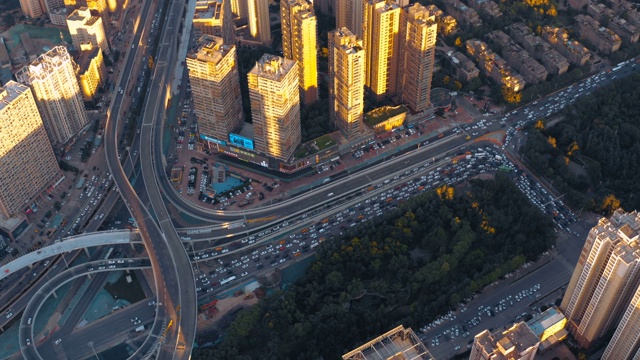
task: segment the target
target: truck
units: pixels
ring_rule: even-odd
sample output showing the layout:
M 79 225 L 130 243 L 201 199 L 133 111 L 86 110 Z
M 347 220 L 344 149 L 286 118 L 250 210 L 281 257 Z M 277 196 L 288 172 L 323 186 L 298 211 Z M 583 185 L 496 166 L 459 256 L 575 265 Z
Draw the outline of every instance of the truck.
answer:
M 141 325 L 135 328 L 136 333 L 137 332 L 141 332 L 145 330 L 145 326 L 143 325 Z

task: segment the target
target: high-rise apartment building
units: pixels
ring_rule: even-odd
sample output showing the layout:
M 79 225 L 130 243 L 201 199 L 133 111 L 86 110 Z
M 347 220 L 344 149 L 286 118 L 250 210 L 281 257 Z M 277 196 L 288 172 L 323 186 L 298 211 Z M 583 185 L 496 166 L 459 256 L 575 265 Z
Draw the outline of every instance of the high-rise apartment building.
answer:
M 247 0 L 248 12 L 248 19 L 250 36 L 262 43 L 262 45 L 267 46 L 271 45 L 271 32 L 269 10 L 269 0 Z
M 355 139 L 361 135 L 363 130 L 364 90 L 364 79 L 366 66 L 365 62 L 366 58 L 362 43 L 348 28 L 340 28 L 329 32 L 328 37 L 329 59 L 328 63 L 329 85 L 329 113 L 330 119 L 341 132 L 346 139 L 351 140 Z
M 418 360 L 432 360 L 434 359 L 420 339 L 411 328 L 406 328 L 402 325 L 399 326 L 371 340 L 346 354 L 342 355 L 342 360 L 379 360 L 384 359 L 391 360 L 395 359 Z
M 336 27 L 339 29 L 346 27 L 347 28 L 360 39 L 362 39 L 363 5 L 363 0 L 336 0 L 336 7 L 335 11 L 336 17 Z
M 108 8 L 107 1 L 105 0 L 86 0 L 86 6 L 89 10 L 93 10 L 103 17 L 103 26 L 104 24 L 104 17 L 108 12 Z
M 107 77 L 107 71 L 101 49 L 96 47 L 92 47 L 79 52 L 77 57 L 78 71 L 78 78 L 80 87 L 82 91 L 84 101 L 88 102 L 96 100 L 99 88 L 104 85 Z
M 39 0 L 20 0 L 21 9 L 24 15 L 31 18 L 35 18 L 39 17 L 43 15 L 44 11 Z
M 399 39 L 401 8 L 392 0 L 367 0 L 363 7 L 363 45 L 367 56 L 365 84 L 368 94 L 374 101 L 378 101 L 395 96 L 397 92 L 397 75 L 399 55 Z
M 235 17 L 246 19 L 248 16 L 248 0 L 231 0 L 231 4 L 232 12 L 233 13 Z
M 75 65 L 65 46 L 56 46 L 16 73 L 16 77 L 19 82 L 30 86 L 48 135 L 52 143 L 65 143 L 80 131 L 88 122 L 88 117 L 83 102 L 82 94 L 76 76 Z
M 255 150 L 276 159 L 284 161 L 288 161 L 301 141 L 300 104 L 300 98 L 298 88 L 298 74 L 297 63 L 293 60 L 287 59 L 273 55 L 265 54 L 258 61 L 256 65 L 248 74 L 248 83 L 254 132 Z
M 102 19 L 97 12 L 93 13 L 86 7 L 82 7 L 73 11 L 67 18 L 67 24 L 72 40 L 74 46 L 77 50 L 81 50 L 81 44 L 86 43 L 91 43 L 94 47 L 98 47 L 108 53 L 109 49 Z
M 628 213 L 618 210 L 608 219 L 604 218 L 590 231 L 561 304 L 561 308 L 568 320 L 569 330 L 582 347 L 588 347 L 608 331 L 616 327 L 638 288 L 640 280 L 640 245 L 638 241 L 638 232 L 640 228 L 640 215 L 636 212 Z
M 28 202 L 53 183 L 60 174 L 56 159 L 44 128 L 42 120 L 30 89 L 26 86 L 10 80 L 6 85 L 0 88 L 0 170 L 0 215 L 7 218 L 17 215 L 27 206 Z
M 402 9 L 401 26 L 399 41 L 400 57 L 398 68 L 398 94 L 403 102 L 414 112 L 422 112 L 431 107 L 430 100 L 431 81 L 434 66 L 437 30 L 437 25 L 435 19 L 426 8 L 418 3 Z
M 43 5 L 41 5 L 43 8 L 43 12 L 49 13 L 54 10 L 57 9 L 65 7 L 64 1 L 62 0 L 44 0 Z
M 284 57 L 295 60 L 298 64 L 300 95 L 303 104 L 308 105 L 315 103 L 318 99 L 317 53 L 317 23 L 312 3 L 307 0 L 281 0 L 280 5 L 281 13 L 282 45 Z
M 533 360 L 540 344 L 540 340 L 524 322 L 519 322 L 507 330 L 494 333 L 485 330 L 474 337 L 474 340 L 470 355 L 469 360 L 507 360 Z
M 314 9 L 325 15 L 330 16 L 334 15 L 335 11 L 336 3 L 341 0 L 314 0 L 312 1 L 313 3 Z M 351 1 L 353 0 L 348 0 Z
M 618 326 L 603 355 L 601 360 L 631 360 L 640 358 L 640 286 L 635 291 L 633 298 L 627 307 Z
M 224 44 L 231 45 L 236 45 L 235 34 L 235 26 L 233 18 L 233 14 L 231 8 L 231 0 L 210 0 L 206 1 L 197 1 L 193 20 L 194 34 L 197 39 L 204 35 L 212 35 L 222 38 Z
M 227 141 L 229 133 L 239 130 L 243 123 L 243 115 L 239 79 L 239 75 L 235 45 L 225 45 L 221 38 L 208 35 L 203 35 L 199 40 L 199 46 L 197 50 L 187 55 L 186 62 L 193 94 L 195 113 L 198 120 L 200 135 L 205 140 L 212 138 L 219 140 Z

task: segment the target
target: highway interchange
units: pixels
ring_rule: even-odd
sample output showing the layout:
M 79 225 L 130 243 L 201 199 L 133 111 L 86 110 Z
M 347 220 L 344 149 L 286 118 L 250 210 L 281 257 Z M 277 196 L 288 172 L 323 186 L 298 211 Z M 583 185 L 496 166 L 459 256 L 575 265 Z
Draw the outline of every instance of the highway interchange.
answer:
M 208 275 L 210 285 L 225 276 L 253 276 L 249 269 L 259 270 L 284 263 L 295 256 L 296 250 L 303 252 L 319 238 L 334 235 L 350 224 L 336 219 L 341 215 L 335 215 L 325 224 L 321 220 L 336 212 L 353 219 L 356 215 L 352 206 L 365 213 L 362 220 L 379 214 L 377 210 L 367 210 L 366 201 L 372 196 L 405 195 L 394 192 L 398 182 L 383 183 L 399 174 L 395 181 L 406 182 L 399 175 L 408 171 L 416 176 L 427 176 L 435 168 L 444 166 L 464 147 L 469 150 L 474 146 L 463 137 L 471 131 L 474 138 L 480 135 L 471 127 L 447 131 L 444 138 L 401 155 L 390 154 L 386 162 L 355 174 L 351 174 L 295 198 L 268 207 L 244 211 L 212 211 L 187 202 L 176 193 L 166 179 L 160 147 L 164 114 L 166 83 L 170 81 L 175 57 L 175 41 L 176 29 L 169 25 L 163 29 L 163 35 L 145 111 L 140 139 L 140 157 L 151 161 L 142 161 L 142 173 L 154 213 L 146 209 L 138 198 L 121 165 L 117 150 L 117 119 L 121 114 L 120 105 L 126 95 L 115 92 L 105 134 L 105 150 L 110 169 L 119 190 L 138 225 L 150 257 L 150 264 L 154 271 L 159 305 L 151 333 L 157 334 L 166 331 L 167 344 L 161 347 L 159 358 L 188 358 L 195 335 L 196 287 L 203 288 L 203 278 L 192 274 L 190 260 L 204 261 L 203 254 L 221 258 L 223 270 Z M 501 122 L 510 126 L 507 131 L 509 141 L 518 133 L 514 129 L 538 118 L 548 116 L 565 106 L 562 99 L 574 99 L 617 77 L 624 77 L 637 70 L 633 60 L 614 73 L 604 73 L 574 85 L 509 114 L 491 117 L 484 122 L 484 132 L 501 130 Z M 550 261 L 547 269 L 525 277 L 526 282 L 514 282 L 514 288 L 505 288 L 481 299 L 483 304 L 496 304 L 533 284 L 541 284 L 541 293 L 558 289 L 569 277 L 560 276 L 549 279 L 543 275 L 549 271 L 571 274 L 567 263 L 572 264 L 576 261 L 566 254 L 566 259 Z M 26 346 L 26 340 L 33 338 L 29 319 L 34 318 L 51 288 L 89 272 L 88 267 L 82 266 L 62 271 L 38 290 L 24 312 L 33 316 L 21 319 L 20 342 L 25 358 L 40 359 L 36 346 Z M 275 220 L 239 228 L 218 228 L 209 233 L 205 231 L 198 234 L 189 229 L 175 230 L 164 205 L 163 196 L 180 210 L 197 218 L 214 222 L 227 222 L 276 216 Z M 215 249 L 187 254 L 178 235 L 191 241 L 218 239 L 236 240 L 247 234 L 252 237 L 241 243 L 241 248 L 224 253 Z M 127 90 L 136 59 L 136 47 L 127 54 L 120 80 L 121 87 Z M 515 305 L 512 312 L 504 312 L 482 325 L 488 327 L 501 326 L 514 319 L 519 311 Z M 178 24 L 183 3 L 172 1 L 167 24 Z M 106 318 L 115 329 L 133 311 L 133 307 Z M 288 234 L 287 241 L 267 253 L 268 241 L 279 239 Z M 146 342 L 136 353 L 141 359 L 154 345 L 155 339 Z M 469 305 L 468 320 L 480 315 Z M 514 151 L 514 141 L 508 142 L 502 150 Z M 452 341 L 443 352 L 448 354 L 456 341 Z M 322 230 L 327 232 L 326 236 L 311 237 Z M 407 197 L 418 191 L 417 187 L 407 191 Z M 587 229 L 582 229 L 577 239 L 583 239 Z M 290 226 L 276 228 L 286 219 Z M 167 319 L 174 319 L 174 326 L 167 327 Z M 142 37 L 139 31 L 133 41 L 140 42 Z M 366 190 L 379 184 L 384 184 L 372 192 Z M 94 341 L 85 336 L 74 341 Z M 307 204 L 316 204 L 317 210 L 311 210 Z M 144 24 L 148 12 L 141 11 Z M 348 194 L 352 194 L 351 200 L 341 200 Z M 439 351 L 437 346 L 431 350 L 436 355 Z M 143 308 L 145 304 L 136 304 L 136 309 Z M 248 249 L 254 240 L 256 248 Z M 458 322 L 466 316 L 458 314 Z M 385 176 L 378 175 L 383 167 Z M 108 198 L 113 199 L 118 195 L 113 193 Z M 75 354 L 80 358 L 88 354 Z M 438 331 L 445 331 L 441 324 Z M 143 5 L 148 8 L 150 0 Z

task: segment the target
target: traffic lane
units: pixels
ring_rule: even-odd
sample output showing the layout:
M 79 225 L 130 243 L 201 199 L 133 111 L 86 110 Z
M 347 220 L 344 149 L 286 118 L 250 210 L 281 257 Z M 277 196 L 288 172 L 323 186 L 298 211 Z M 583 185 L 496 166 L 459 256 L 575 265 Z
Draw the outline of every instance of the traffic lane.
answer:
M 149 306 L 147 298 L 117 311 L 80 329 L 76 330 L 67 336 L 62 338 L 65 352 L 68 358 L 75 359 L 86 358 L 91 355 L 91 349 L 88 345 L 89 342 L 93 342 L 93 346 L 96 352 L 103 351 L 116 345 L 124 342 L 139 325 L 133 325 L 132 318 L 137 317 L 141 320 L 141 324 L 146 326 L 154 321 L 155 315 L 155 306 Z
M 97 273 L 90 281 L 90 285 L 86 288 L 81 297 L 72 310 L 71 314 L 67 318 L 64 324 L 60 328 L 60 332 L 64 334 L 73 331 L 74 327 L 80 322 L 85 312 L 93 301 L 98 292 L 103 288 L 109 273 Z

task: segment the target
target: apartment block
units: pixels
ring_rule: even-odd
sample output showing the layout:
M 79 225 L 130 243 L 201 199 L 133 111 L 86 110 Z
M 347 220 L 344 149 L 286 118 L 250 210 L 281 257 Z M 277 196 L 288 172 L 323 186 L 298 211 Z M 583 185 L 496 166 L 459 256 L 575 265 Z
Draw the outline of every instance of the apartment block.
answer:
M 569 329 L 578 343 L 586 348 L 609 331 L 617 327 L 638 288 L 640 281 L 640 246 L 638 234 L 640 227 L 640 216 L 637 211 L 628 214 L 618 209 L 610 218 L 602 218 L 589 233 L 560 306 L 568 320 Z
M 195 12 L 193 18 L 194 37 L 198 39 L 205 35 L 215 36 L 221 38 L 225 45 L 236 45 L 235 32 L 235 27 L 231 5 L 231 0 L 202 0 L 196 2 Z
M 97 12 L 103 18 L 103 22 L 106 23 L 107 21 L 108 9 L 107 0 L 85 0 L 87 9 Z M 55 1 L 61 1 L 59 0 L 52 0 Z
M 640 37 L 640 30 L 636 27 L 624 19 L 619 17 L 615 17 L 609 21 L 608 25 L 610 29 L 618 35 L 624 42 L 629 43 L 634 43 L 638 41 Z
M 635 291 L 631 301 L 627 307 L 617 328 L 605 351 L 602 356 L 602 360 L 630 360 L 640 358 L 640 286 Z
M 215 140 L 226 141 L 230 133 L 237 131 L 242 127 L 244 118 L 242 108 L 239 78 L 239 73 L 235 45 L 227 45 L 221 38 L 210 35 L 203 35 L 198 41 L 198 48 L 187 55 L 186 64 L 189 71 L 189 77 L 193 95 L 195 113 L 198 121 L 200 135 L 203 140 L 209 142 L 209 147 L 214 146 Z
M 482 21 L 479 16 L 477 12 L 463 3 L 459 0 L 443 0 L 446 12 L 455 18 L 458 22 L 470 27 L 477 27 L 482 25 Z
M 52 24 L 59 26 L 66 26 L 67 24 L 66 20 L 69 14 L 66 7 L 62 7 L 55 9 L 51 10 L 48 14 L 50 20 Z
M 336 19 L 336 26 L 338 29 L 347 28 L 360 39 L 362 38 L 363 6 L 363 0 L 336 0 L 336 7 L 335 11 Z
M 531 55 L 524 49 L 517 44 L 516 44 L 514 40 L 501 30 L 495 30 L 487 35 L 487 40 L 501 48 L 501 55 L 509 64 L 521 74 L 526 82 L 535 84 L 546 80 L 548 73 L 542 65 L 531 57 Z
M 434 359 L 420 339 L 410 328 L 405 328 L 401 325 L 375 338 L 342 356 L 342 360 L 368 360 L 391 359 L 432 360 Z
M 447 58 L 455 70 L 455 76 L 456 80 L 463 82 L 467 82 L 479 76 L 479 69 L 475 65 L 470 59 L 460 52 L 453 52 L 451 51 L 447 53 Z
M 592 0 L 568 0 L 568 3 L 569 7 L 575 10 L 580 10 L 578 11 L 585 9 L 586 6 L 590 4 Z
M 248 74 L 248 83 L 255 140 L 255 150 L 277 160 L 287 161 L 291 159 L 296 148 L 301 143 L 300 100 L 298 85 L 298 74 L 297 63 L 293 60 L 287 59 L 273 55 L 265 54 L 258 61 L 255 66 Z
M 470 39 L 465 43 L 467 53 L 478 62 L 478 66 L 484 74 L 498 84 L 506 86 L 514 91 L 519 91 L 523 89 L 526 83 L 522 76 L 512 69 L 505 60 L 491 50 L 486 43 L 476 39 Z
M 246 0 L 248 9 L 248 19 L 250 35 L 263 46 L 271 46 L 271 29 L 269 11 L 269 0 Z
M 509 31 L 509 35 L 545 67 L 548 73 L 555 74 L 562 74 L 567 72 L 570 65 L 566 58 L 565 58 L 552 48 L 550 44 L 538 36 L 534 35 L 531 31 L 528 26 L 523 23 L 515 23 L 505 28 Z
M 315 103 L 318 99 L 317 51 L 317 21 L 313 7 L 313 3 L 307 0 L 281 0 L 280 5 L 281 15 L 282 45 L 284 57 L 298 62 L 300 96 L 303 104 L 308 105 Z
M 49 13 L 53 10 L 62 7 L 66 6 L 65 5 L 63 0 L 43 0 L 41 3 L 41 7 L 44 13 Z
M 468 0 L 467 2 L 469 6 L 478 12 L 483 13 L 488 16 L 495 18 L 502 16 L 502 12 L 499 8 L 498 4 L 491 0 Z
M 622 39 L 616 33 L 609 29 L 600 25 L 600 23 L 588 15 L 582 15 L 582 14 L 574 17 L 575 22 L 574 27 L 579 36 L 585 39 L 595 46 L 601 53 L 609 54 L 618 50 L 622 43 Z
M 364 80 L 366 65 L 365 66 L 366 57 L 361 41 L 348 28 L 344 27 L 332 31 L 328 34 L 329 54 L 329 117 L 347 140 L 352 140 L 361 136 L 363 129 L 362 121 L 364 106 Z
M 399 42 L 401 8 L 392 0 L 367 0 L 363 7 L 363 45 L 367 56 L 366 63 L 366 70 L 365 85 L 369 95 L 376 102 L 395 96 L 397 92 L 397 70 L 400 53 Z
M 619 16 L 623 16 L 626 13 L 631 11 L 635 9 L 635 7 L 627 0 L 609 0 L 605 2 L 613 11 L 614 9 L 615 14 Z
M 398 95 L 401 101 L 409 107 L 413 113 L 423 112 L 431 107 L 430 98 L 432 74 L 434 67 L 437 30 L 437 24 L 434 16 L 422 5 L 416 3 L 402 9 L 400 35 L 399 39 L 400 55 L 398 67 Z
M 44 11 L 39 0 L 20 0 L 21 9 L 24 15 L 31 18 L 37 18 L 44 14 Z
M 54 143 L 64 144 L 79 132 L 89 121 L 84 105 L 81 91 L 76 76 L 76 65 L 64 46 L 57 46 L 40 56 L 34 61 L 17 72 L 16 77 L 19 82 L 30 86 L 32 91 L 50 141 Z
M 476 335 L 474 339 L 469 360 L 533 360 L 535 356 L 540 343 L 540 340 L 524 322 L 520 322 L 505 331 L 496 331 L 494 334 L 486 330 Z
M 541 37 L 551 44 L 551 45 L 559 54 L 563 56 L 572 64 L 576 66 L 584 66 L 589 59 L 591 55 L 588 49 L 579 42 L 573 39 L 570 39 L 566 30 L 560 28 L 549 26 L 544 26 L 541 33 Z
M 337 4 L 340 0 L 314 0 L 313 3 L 315 9 L 322 13 L 322 14 L 330 16 L 335 14 L 336 10 Z
M 72 38 L 73 45 L 78 50 L 80 50 L 83 43 L 91 43 L 94 47 L 98 47 L 108 53 L 109 49 L 102 19 L 97 13 L 93 13 L 86 7 L 82 7 L 73 11 L 67 18 L 67 25 Z
M 432 4 L 425 6 L 431 15 L 434 16 L 437 24 L 437 30 L 439 34 L 445 35 L 449 35 L 457 31 L 457 23 L 456 19 L 449 15 L 443 14 L 445 13 L 435 5 Z
M 614 17 L 615 17 L 615 12 L 604 4 L 591 2 L 586 6 L 587 14 L 595 19 L 600 22 L 605 21 Z
M 107 71 L 102 52 L 99 48 L 94 47 L 78 52 L 77 61 L 78 79 L 84 101 L 89 102 L 96 100 L 99 88 L 104 85 L 107 77 Z
M 26 86 L 10 80 L 6 85 L 0 88 L 0 167 L 2 171 L 0 175 L 0 216 L 7 218 L 13 217 L 21 213 L 31 200 L 51 185 L 61 176 L 60 171 L 31 90 Z
M 567 319 L 557 307 L 551 307 L 543 312 L 532 317 L 532 319 L 526 322 L 527 325 L 531 330 L 540 340 L 540 344 L 538 350 L 542 353 L 546 351 L 566 338 L 568 333 L 566 329 Z

